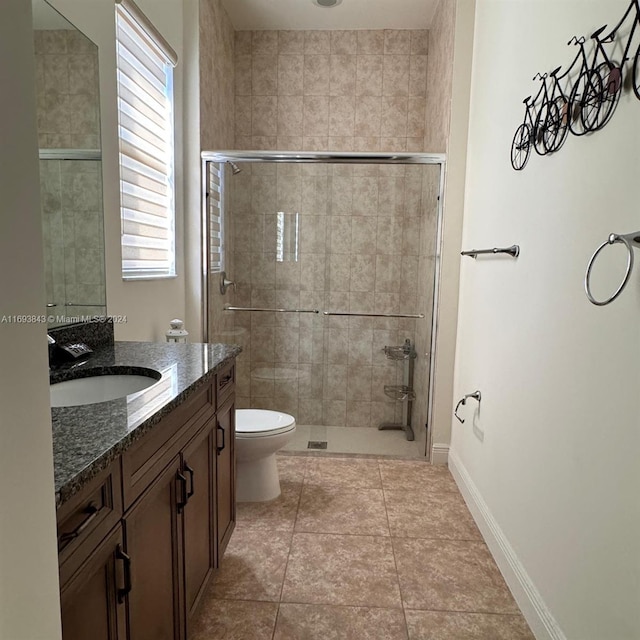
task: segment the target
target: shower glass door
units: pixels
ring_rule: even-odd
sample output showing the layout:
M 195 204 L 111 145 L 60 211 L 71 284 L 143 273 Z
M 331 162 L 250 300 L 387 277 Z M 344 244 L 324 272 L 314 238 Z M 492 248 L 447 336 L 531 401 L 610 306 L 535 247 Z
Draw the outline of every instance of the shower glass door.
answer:
M 232 175 L 231 167 L 225 166 L 228 277 L 237 283 L 237 291 L 223 302 L 244 309 L 282 309 L 287 311 L 224 311 L 224 332 L 244 347 L 237 366 L 237 407 L 281 410 L 296 417 L 297 433 L 288 449 L 326 448 L 327 452 L 425 456 L 429 379 L 441 164 L 374 164 L 235 162 L 242 171 Z M 377 430 L 382 423 L 406 424 L 408 402 L 391 397 L 389 387 L 406 385 L 405 362 L 387 358 L 384 346 L 401 346 L 408 339 L 415 350 L 411 420 L 415 441 L 408 441 L 406 430 Z M 423 315 L 419 318 L 374 317 L 363 314 Z M 328 316 L 324 312 L 349 314 Z

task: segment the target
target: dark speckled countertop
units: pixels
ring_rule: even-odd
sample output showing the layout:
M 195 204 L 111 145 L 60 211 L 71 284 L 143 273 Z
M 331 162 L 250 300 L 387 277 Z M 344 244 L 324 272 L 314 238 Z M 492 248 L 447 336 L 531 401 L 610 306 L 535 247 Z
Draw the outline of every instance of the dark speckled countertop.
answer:
M 162 376 L 158 383 L 138 393 L 112 401 L 72 407 L 52 408 L 56 503 L 58 507 L 83 487 L 85 483 L 106 467 L 133 443 L 154 427 L 160 420 L 181 403 L 194 391 L 211 380 L 217 371 L 241 352 L 241 348 L 235 345 L 118 342 L 96 349 L 91 358 L 75 368 L 52 371 L 51 381 L 56 382 L 82 376 L 82 372 L 98 368 L 105 372 L 111 367 L 114 373 L 134 373 L 136 369 L 145 368 L 160 372 Z

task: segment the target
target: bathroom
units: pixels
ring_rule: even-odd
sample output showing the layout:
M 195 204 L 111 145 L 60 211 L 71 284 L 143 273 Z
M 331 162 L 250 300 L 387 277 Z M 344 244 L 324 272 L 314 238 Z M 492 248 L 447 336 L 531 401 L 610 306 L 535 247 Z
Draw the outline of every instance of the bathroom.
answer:
M 632 318 L 640 303 L 636 275 L 616 302 L 602 309 L 589 305 L 583 290 L 584 269 L 593 251 L 611 233 L 633 232 L 638 160 L 637 103 L 626 91 L 609 125 L 596 135 L 569 139 L 559 153 L 548 158 L 532 157 L 523 172 L 514 172 L 507 160 L 513 132 L 522 118 L 522 99 L 532 91 L 532 75 L 571 60 L 566 41 L 614 21 L 626 10 L 627 2 L 553 3 L 554 20 L 549 20 L 549 3 L 538 0 L 516 2 L 442 2 L 439 23 L 429 13 L 418 26 L 429 30 L 428 81 L 424 151 L 447 155 L 431 456 L 448 465 L 529 625 L 539 638 L 624 639 L 640 636 L 636 611 L 640 521 L 635 488 L 640 480 L 634 458 L 638 435 L 633 392 L 640 378 L 637 326 Z M 113 8 L 110 2 L 83 3 L 61 0 L 55 5 L 99 46 L 107 309 L 128 319 L 115 327 L 117 340 L 162 340 L 169 318 L 183 317 L 194 341 L 201 339 L 199 242 L 200 218 L 200 150 L 257 148 L 253 140 L 237 145 L 233 113 L 246 108 L 246 95 L 237 101 L 233 80 L 233 24 L 219 2 L 138 2 L 186 63 L 176 71 L 177 174 L 185 183 L 177 202 L 178 278 L 129 284 L 121 279 L 117 140 L 115 107 L 105 108 L 115 94 Z M 12 588 L 2 596 L 3 638 L 58 638 L 57 561 L 53 538 L 55 516 L 51 496 L 52 460 L 45 350 L 25 349 L 25 343 L 44 344 L 45 327 L 2 324 L 2 498 L 3 578 Z M 3 83 L 13 100 L 2 105 L 3 202 L 2 267 L 3 314 L 36 313 L 45 301 L 44 271 L 39 260 L 41 229 L 36 149 L 31 23 L 24 1 L 11 0 L 2 6 Z M 515 245 L 522 249 L 518 260 L 460 258 L 461 249 Z M 601 294 L 615 288 L 623 275 L 625 253 L 614 246 Z M 478 389 L 482 391 L 481 412 L 469 401 L 462 409 L 463 425 L 452 414 L 458 399 Z M 218 297 L 212 310 L 222 324 L 229 298 Z M 305 148 L 304 132 L 295 139 L 293 149 Z M 342 30 L 357 30 L 360 26 L 344 23 Z M 36 605 L 39 617 L 24 614 Z

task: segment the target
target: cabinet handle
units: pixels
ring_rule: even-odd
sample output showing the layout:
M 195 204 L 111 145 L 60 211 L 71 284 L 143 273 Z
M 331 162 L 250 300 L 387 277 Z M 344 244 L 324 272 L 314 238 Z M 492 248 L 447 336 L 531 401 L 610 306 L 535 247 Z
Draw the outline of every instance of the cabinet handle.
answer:
M 59 539 L 59 551 L 82 533 L 97 516 L 99 512 L 98 508 L 94 503 L 90 503 L 84 510 L 87 516 L 72 532 L 62 534 Z
M 233 372 L 230 372 L 224 377 L 220 379 L 218 387 L 221 390 L 231 382 L 233 378 Z
M 194 495 L 195 491 L 195 484 L 194 480 L 195 474 L 193 469 L 188 465 L 186 461 L 184 463 L 184 467 L 190 477 L 190 489 L 186 496 L 187 502 Z
M 132 588 L 131 565 L 131 557 L 123 551 L 122 547 L 119 543 L 116 548 L 116 558 L 123 561 L 124 587 L 118 590 L 118 602 L 122 604 L 126 596 L 131 592 Z
M 223 427 L 219 426 L 217 428 L 219 432 L 222 432 L 222 444 L 221 446 L 217 446 L 217 451 L 218 455 L 224 450 L 225 446 L 225 430 Z
M 177 471 L 177 478 L 180 482 L 182 487 L 182 501 L 177 504 L 178 511 L 181 511 L 186 505 L 188 501 L 187 480 L 185 476 L 181 473 Z

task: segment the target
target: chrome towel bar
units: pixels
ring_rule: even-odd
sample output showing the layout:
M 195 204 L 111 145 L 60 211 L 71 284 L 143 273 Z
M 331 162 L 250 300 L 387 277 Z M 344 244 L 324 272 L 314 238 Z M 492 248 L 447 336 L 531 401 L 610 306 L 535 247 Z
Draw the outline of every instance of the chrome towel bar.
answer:
M 463 256 L 467 256 L 471 257 L 475 259 L 478 255 L 491 254 L 507 254 L 515 258 L 519 257 L 520 249 L 519 245 L 514 245 L 504 248 L 478 249 L 474 249 L 467 251 L 462 251 L 461 254 Z
M 318 314 L 320 310 L 314 309 L 294 309 L 272 308 L 244 307 L 226 306 L 222 309 L 225 311 L 240 311 L 263 312 L 290 313 L 313 313 Z
M 420 319 L 425 317 L 424 314 L 406 314 L 384 313 L 366 313 L 344 312 L 332 312 L 324 311 L 322 315 L 329 316 L 353 316 L 370 317 L 393 318 L 416 318 Z

